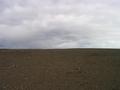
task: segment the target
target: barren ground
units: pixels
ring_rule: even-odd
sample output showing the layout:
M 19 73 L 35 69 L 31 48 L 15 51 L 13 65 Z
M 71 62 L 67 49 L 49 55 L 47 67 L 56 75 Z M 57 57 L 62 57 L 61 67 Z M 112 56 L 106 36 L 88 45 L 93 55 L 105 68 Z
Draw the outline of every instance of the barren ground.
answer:
M 102 49 L 75 49 L 49 50 L 38 50 L 32 49 L 34 50 L 0 50 L 0 90 L 120 90 L 120 50 L 116 50 L 108 49 L 110 50 Z

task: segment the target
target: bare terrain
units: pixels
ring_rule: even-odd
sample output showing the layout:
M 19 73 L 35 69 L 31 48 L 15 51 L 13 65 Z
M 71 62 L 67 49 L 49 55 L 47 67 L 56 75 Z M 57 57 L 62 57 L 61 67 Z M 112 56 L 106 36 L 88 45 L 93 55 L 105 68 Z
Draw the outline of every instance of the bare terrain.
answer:
M 118 49 L 60 49 L 62 50 L 57 49 L 51 50 L 53 49 L 45 50 L 30 49 L 22 50 L 13 50 L 1 49 L 0 52 L 0 90 L 120 90 L 120 50 Z

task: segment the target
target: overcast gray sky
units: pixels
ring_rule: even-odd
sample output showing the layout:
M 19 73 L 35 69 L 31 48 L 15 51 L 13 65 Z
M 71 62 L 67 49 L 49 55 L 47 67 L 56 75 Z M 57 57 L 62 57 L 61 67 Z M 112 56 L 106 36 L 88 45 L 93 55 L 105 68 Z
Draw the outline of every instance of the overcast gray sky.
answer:
M 0 0 L 0 48 L 120 48 L 120 0 Z

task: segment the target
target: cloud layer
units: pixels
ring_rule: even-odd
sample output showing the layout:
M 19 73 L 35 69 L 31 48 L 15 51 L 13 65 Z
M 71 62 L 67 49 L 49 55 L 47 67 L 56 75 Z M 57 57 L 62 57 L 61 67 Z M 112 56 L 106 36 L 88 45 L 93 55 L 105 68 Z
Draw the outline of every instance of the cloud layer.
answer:
M 0 48 L 120 48 L 120 5 L 119 7 L 120 1 L 118 0 L 0 0 Z

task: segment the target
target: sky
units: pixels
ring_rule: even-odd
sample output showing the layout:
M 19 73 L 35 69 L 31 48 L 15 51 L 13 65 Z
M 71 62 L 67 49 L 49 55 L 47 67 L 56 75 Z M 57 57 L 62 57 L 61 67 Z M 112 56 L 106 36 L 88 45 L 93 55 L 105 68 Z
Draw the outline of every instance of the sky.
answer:
M 53 48 L 120 48 L 120 0 L 0 0 L 0 48 L 40 48 L 44 49 Z

